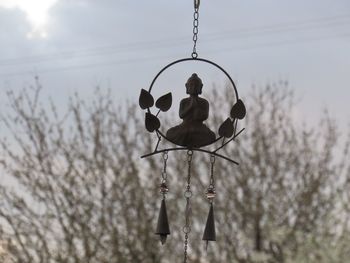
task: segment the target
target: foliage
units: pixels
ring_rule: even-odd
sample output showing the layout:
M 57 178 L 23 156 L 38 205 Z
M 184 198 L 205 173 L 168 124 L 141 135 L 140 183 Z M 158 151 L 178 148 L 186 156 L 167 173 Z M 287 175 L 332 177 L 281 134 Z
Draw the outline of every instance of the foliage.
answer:
M 182 229 L 183 221 L 186 162 L 181 154 L 169 155 L 168 168 L 170 193 L 168 195 L 167 204 L 172 234 L 163 248 L 154 233 L 156 220 L 161 198 L 158 190 L 162 165 L 160 156 L 141 160 L 140 154 L 153 151 L 155 140 L 144 128 L 143 115 L 135 104 L 127 103 L 123 106 L 114 106 L 110 95 L 97 90 L 94 101 L 89 103 L 76 96 L 70 100 L 67 112 L 62 117 L 53 104 L 43 105 L 40 98 L 40 87 L 33 92 L 24 91 L 19 94 L 8 93 L 11 109 L 10 114 L 2 117 L 2 123 L 11 133 L 10 137 L 1 139 L 1 162 L 6 180 L 0 183 L 0 198 L 1 238 L 4 243 L 8 262 L 83 263 L 142 262 L 146 263 L 171 262 L 182 259 Z M 235 167 L 223 160 L 217 160 L 215 168 L 217 196 L 215 202 L 216 223 L 218 241 L 210 244 L 208 254 L 204 250 L 204 244 L 200 242 L 205 220 L 209 207 L 203 195 L 209 180 L 208 157 L 195 153 L 193 162 L 197 164 L 193 174 L 193 227 L 190 237 L 190 262 L 199 263 L 224 261 L 248 263 L 259 262 L 345 262 L 349 255 L 349 205 L 350 181 L 348 155 L 349 143 L 343 144 L 344 152 L 340 150 L 335 122 L 325 115 L 318 127 L 299 127 L 300 123 L 293 117 L 294 98 L 283 82 L 276 86 L 253 90 L 246 102 L 247 108 L 246 131 L 233 146 L 220 150 L 239 162 L 241 166 Z M 210 95 L 210 101 L 217 101 L 211 107 L 210 127 L 219 127 L 224 120 L 223 108 L 230 112 L 230 103 L 225 101 L 228 94 L 219 95 L 214 89 Z

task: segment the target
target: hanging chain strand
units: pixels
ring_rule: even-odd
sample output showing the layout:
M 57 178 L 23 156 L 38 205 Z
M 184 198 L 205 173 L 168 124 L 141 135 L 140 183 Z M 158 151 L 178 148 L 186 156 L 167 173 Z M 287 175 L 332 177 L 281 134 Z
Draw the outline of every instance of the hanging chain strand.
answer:
M 160 192 L 162 193 L 163 197 L 164 200 L 165 198 L 165 197 L 169 189 L 168 190 L 167 181 L 167 167 L 168 153 L 166 150 L 163 154 L 162 159 L 163 157 L 163 169 L 161 174 L 162 178 L 161 184 L 160 187 Z
M 209 203 L 213 203 L 213 201 L 216 195 L 215 186 L 214 172 L 215 156 L 213 155 L 211 155 L 210 160 L 211 166 L 211 170 L 209 186 L 208 186 L 206 194 L 209 201 Z
M 194 45 L 193 46 L 193 50 L 191 55 L 193 59 L 196 59 L 198 57 L 197 48 L 196 50 L 198 37 L 199 27 L 199 12 L 200 0 L 194 0 L 194 10 L 193 19 L 194 17 L 193 24 L 193 41 Z
M 185 233 L 184 250 L 184 263 L 188 263 L 187 262 L 188 253 L 187 255 L 188 245 L 189 233 L 191 232 L 191 228 L 190 219 L 192 211 L 190 199 L 192 197 L 191 184 L 191 168 L 193 152 L 190 149 L 187 153 L 188 171 L 187 182 L 187 186 L 184 195 L 186 199 L 185 221 L 185 225 L 183 228 L 183 232 Z
M 211 168 L 211 173 L 210 182 L 210 186 L 214 187 L 215 189 L 215 185 L 214 172 L 215 156 L 213 155 L 212 154 L 210 158 Z

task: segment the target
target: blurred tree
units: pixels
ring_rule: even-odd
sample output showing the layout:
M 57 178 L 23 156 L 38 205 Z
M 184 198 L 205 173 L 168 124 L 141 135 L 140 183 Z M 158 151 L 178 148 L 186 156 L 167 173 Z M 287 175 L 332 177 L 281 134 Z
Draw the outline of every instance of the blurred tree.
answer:
M 349 255 L 350 249 L 347 245 L 349 229 L 348 212 L 342 207 L 342 203 L 347 203 L 342 195 L 349 192 L 343 187 L 350 177 L 349 168 L 349 139 L 341 151 L 339 144 L 340 137 L 334 121 L 325 113 L 318 126 L 309 128 L 300 124 L 300 113 L 296 112 L 294 96 L 286 84 L 282 82 L 272 87 L 268 86 L 263 89 L 254 89 L 250 97 L 245 135 L 237 141 L 238 145 L 227 152 L 239 160 L 240 164 L 237 171 L 224 163 L 219 169 L 220 173 L 226 176 L 218 179 L 220 192 L 219 197 L 221 206 L 218 210 L 224 240 L 219 249 L 228 253 L 225 259 L 229 261 L 234 259 L 239 262 L 344 262 Z
M 40 99 L 40 84 L 32 92 L 24 91 L 20 94 L 8 93 L 11 109 L 10 114 L 2 116 L 2 123 L 11 133 L 11 138 L 1 138 L 1 162 L 4 172 L 3 180 L 0 184 L 0 209 L 1 235 L 6 253 L 2 253 L 8 262 L 85 263 L 141 262 L 145 263 L 170 262 L 181 260 L 183 243 L 182 230 L 184 218 L 185 160 L 180 153 L 171 154 L 168 161 L 169 179 L 168 210 L 172 233 L 162 250 L 154 230 L 160 202 L 159 187 L 162 165 L 160 156 L 140 161 L 139 155 L 152 151 L 155 142 L 153 137 L 145 131 L 141 112 L 135 104 L 127 103 L 123 106 L 114 106 L 110 95 L 97 90 L 94 101 L 89 103 L 76 96 L 71 99 L 66 113 L 62 118 L 52 102 L 45 106 Z M 209 206 L 203 195 L 209 180 L 208 156 L 194 154 L 195 169 L 193 175 L 193 229 L 190 235 L 190 262 L 199 263 L 226 261 L 247 263 L 256 262 L 346 262 L 350 254 L 349 243 L 349 143 L 345 143 L 343 153 L 339 150 L 338 135 L 335 123 L 326 114 L 317 128 L 298 127 L 299 123 L 293 116 L 295 108 L 293 95 L 283 82 L 274 87 L 253 90 L 247 101 L 248 115 L 244 125 L 248 128 L 235 144 L 221 151 L 240 162 L 240 166 L 235 167 L 225 161 L 217 160 L 215 170 L 218 196 L 215 201 L 218 241 L 210 245 L 207 254 L 200 240 Z M 225 100 L 229 94 L 220 95 L 214 90 L 208 97 L 217 102 L 211 106 L 211 125 L 218 128 L 224 119 L 223 109 L 230 110 L 230 103 Z

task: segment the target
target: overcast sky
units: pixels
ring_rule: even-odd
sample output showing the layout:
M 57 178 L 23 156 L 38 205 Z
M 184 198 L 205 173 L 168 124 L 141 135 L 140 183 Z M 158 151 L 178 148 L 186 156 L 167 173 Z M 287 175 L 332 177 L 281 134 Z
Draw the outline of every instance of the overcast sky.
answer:
M 46 97 L 51 96 L 61 106 L 68 101 L 67 97 L 77 91 L 87 97 L 91 96 L 95 87 L 110 88 L 117 102 L 126 99 L 137 100 L 141 88 L 147 88 L 155 74 L 166 64 L 176 59 L 190 56 L 192 49 L 192 26 L 193 0 L 168 1 L 164 0 L 131 1 L 121 0 L 0 0 L 0 109 L 4 110 L 6 103 L 5 90 L 18 90 L 33 83 L 34 76 L 38 75 L 44 87 Z M 245 96 L 253 84 L 261 85 L 287 79 L 302 101 L 299 105 L 300 116 L 311 123 L 326 105 L 333 116 L 345 125 L 350 119 L 350 0 L 223 0 L 219 1 L 201 0 L 198 50 L 199 56 L 216 62 L 226 69 L 237 83 L 239 93 Z M 209 66 L 189 63 L 183 66 L 176 66 L 160 79 L 159 89 L 174 89 L 184 97 L 184 82 L 194 71 L 199 72 L 204 83 L 208 86 L 215 82 L 219 84 L 225 83 L 225 76 Z

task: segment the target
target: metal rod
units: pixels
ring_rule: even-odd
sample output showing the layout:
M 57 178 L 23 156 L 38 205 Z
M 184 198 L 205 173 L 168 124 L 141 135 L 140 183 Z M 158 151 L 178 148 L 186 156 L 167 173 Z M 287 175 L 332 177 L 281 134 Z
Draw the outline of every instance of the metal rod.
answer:
M 226 145 L 230 142 L 232 141 L 246 129 L 244 127 L 243 129 L 239 131 L 236 135 L 221 146 L 212 152 L 215 153 Z
M 180 151 L 189 150 L 188 148 L 184 147 L 172 147 L 174 148 L 169 148 L 161 150 L 158 150 L 148 154 L 141 156 L 141 158 L 145 158 L 158 154 L 165 152 L 176 151 Z M 218 154 L 214 151 L 210 151 L 198 148 L 195 148 L 190 150 L 195 151 L 203 152 L 208 154 L 213 155 L 231 162 L 237 165 L 239 165 L 239 163 L 225 156 Z
M 157 134 L 158 140 L 154 151 L 157 151 L 159 144 L 161 140 L 161 136 L 157 133 L 159 132 L 155 133 Z

